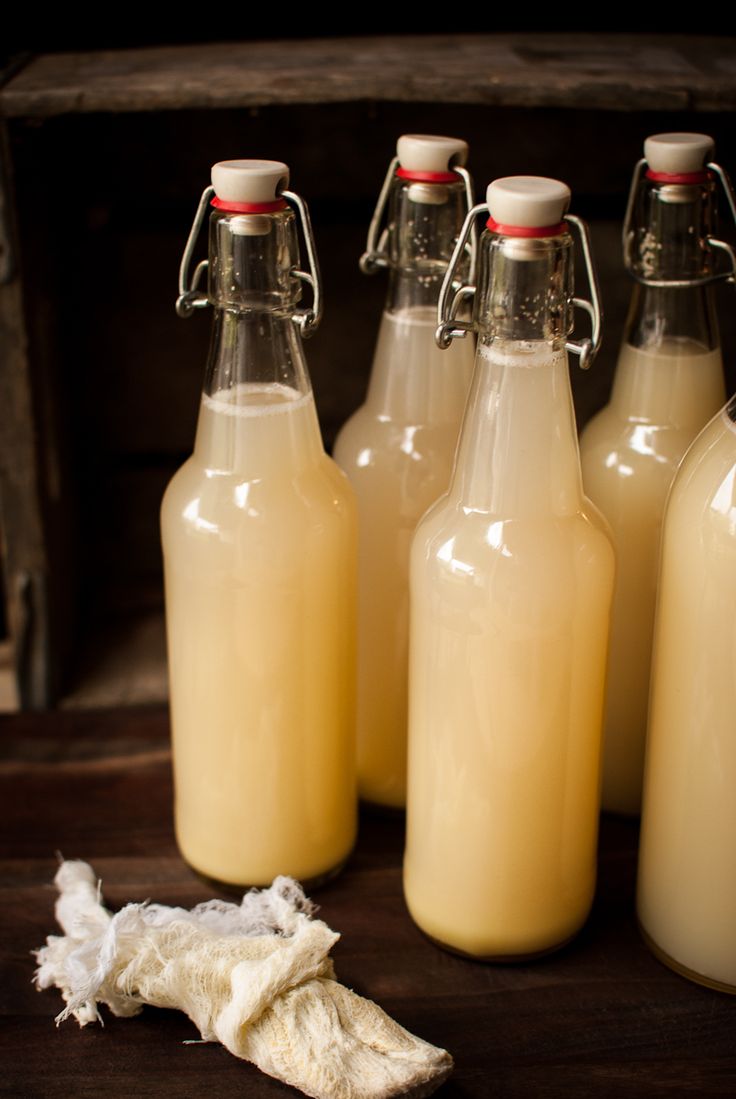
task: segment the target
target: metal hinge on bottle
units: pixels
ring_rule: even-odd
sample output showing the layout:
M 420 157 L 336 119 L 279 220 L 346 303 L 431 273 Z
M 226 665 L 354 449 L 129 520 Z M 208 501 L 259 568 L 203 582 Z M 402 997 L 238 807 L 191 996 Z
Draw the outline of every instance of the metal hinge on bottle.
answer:
M 369 226 L 365 251 L 360 257 L 359 266 L 362 273 L 371 275 L 382 269 L 390 266 L 387 248 L 389 227 L 383 223 L 393 180 L 400 163 L 397 155 L 390 161 Z M 464 182 L 466 198 L 468 208 L 472 207 L 474 199 L 472 177 L 465 167 L 456 165 L 452 169 Z M 472 233 L 469 240 L 465 241 L 470 257 L 470 276 L 472 282 L 475 278 L 476 248 L 476 234 Z
M 299 328 L 303 338 L 309 338 L 316 330 L 322 318 L 322 286 L 313 232 L 307 204 L 298 194 L 284 189 L 280 195 L 298 214 L 306 247 L 309 266 L 309 272 L 295 267 L 290 271 L 293 277 L 306 284 L 312 289 L 313 297 L 311 308 L 296 309 L 290 317 Z M 208 186 L 202 194 L 185 247 L 179 270 L 179 292 L 176 303 L 177 314 L 181 317 L 190 317 L 195 309 L 206 307 L 210 303 L 207 294 L 199 289 L 203 277 L 207 271 L 209 264 L 207 259 L 201 260 L 196 266 L 190 280 L 190 270 L 194 252 L 209 205 L 215 193 L 213 186 Z
M 647 160 L 643 158 L 636 163 L 629 193 L 623 229 L 623 247 L 624 263 L 627 271 L 635 280 L 645 285 L 660 288 L 684 288 L 701 286 L 724 281 L 736 285 L 736 251 L 729 243 L 713 236 L 704 237 L 706 242 L 711 248 L 726 254 L 731 265 L 728 269 L 699 277 L 680 279 L 656 279 L 642 274 L 636 270 L 632 256 L 635 233 L 632 227 L 634 208 L 638 191 L 644 172 L 647 167 Z M 713 173 L 719 180 L 726 197 L 734 223 L 736 224 L 736 196 L 728 172 L 714 161 L 705 165 L 704 171 Z
M 455 275 L 469 237 L 474 228 L 477 217 L 484 214 L 487 220 L 490 212 L 487 202 L 473 207 L 467 215 L 444 279 L 438 301 L 438 326 L 435 339 L 439 347 L 446 350 L 453 338 L 465 338 L 467 333 L 474 330 L 474 321 L 460 321 L 457 315 L 460 307 L 473 299 L 477 288 L 472 284 L 457 286 Z M 565 341 L 566 350 L 579 356 L 581 369 L 588 369 L 599 351 L 601 343 L 602 313 L 599 285 L 596 271 L 593 263 L 588 226 L 581 218 L 568 214 L 563 219 L 577 229 L 583 253 L 591 299 L 573 297 L 572 304 L 587 313 L 591 320 L 591 336 L 577 341 Z

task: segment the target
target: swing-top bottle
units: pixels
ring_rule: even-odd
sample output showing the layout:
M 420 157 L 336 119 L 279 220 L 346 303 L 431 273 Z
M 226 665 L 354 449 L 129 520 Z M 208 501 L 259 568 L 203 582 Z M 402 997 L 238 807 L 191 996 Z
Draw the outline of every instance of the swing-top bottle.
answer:
M 637 902 L 639 922 L 648 943 L 661 960 L 691 980 L 736 994 L 736 816 L 736 726 L 736 396 L 732 398 L 693 441 L 675 475 L 664 513 L 644 778 Z M 736 282 L 736 251 L 726 243 L 712 238 L 709 244 L 721 253 L 711 277 Z M 709 167 L 720 181 L 732 212 L 736 215 L 736 196 L 725 171 L 714 164 Z
M 472 196 L 472 185 L 466 170 L 467 144 L 454 138 L 425 135 L 402 135 L 377 204 L 361 266 L 366 272 L 389 268 L 389 289 L 377 342 L 366 400 L 341 429 L 333 454 L 350 479 L 357 494 L 360 521 L 359 572 L 357 750 L 359 794 L 370 803 L 401 809 L 406 803 L 407 652 L 408 644 L 408 566 L 410 541 L 419 518 L 448 487 L 459 428 L 471 378 L 474 348 L 472 336 L 455 343 L 450 352 L 441 353 L 434 340 L 438 294 Z M 467 279 L 469 255 L 460 266 Z M 387 207 L 387 228 L 380 232 Z
M 625 264 L 636 281 L 609 404 L 584 428 L 580 445 L 585 491 L 611 523 L 617 555 L 617 575 L 612 615 L 605 727 L 602 808 L 635 815 L 640 808 L 661 526 L 666 497 L 679 463 L 693 439 L 724 402 L 725 394 L 712 282 L 717 255 L 712 236 L 715 226 L 716 180 L 706 165 L 713 152 L 713 140 L 702 134 L 658 134 L 645 141 L 645 157 L 635 171 L 624 235 Z
M 193 454 L 169 483 L 162 506 L 175 798 L 176 835 L 183 856 L 200 874 L 232 885 L 268 884 L 278 873 L 315 881 L 338 869 L 351 850 L 355 835 L 354 696 L 356 521 L 352 489 L 323 448 L 300 336 L 319 321 L 320 284 L 305 203 L 286 188 L 289 169 L 275 161 L 220 162 L 212 171 L 213 186 L 204 192 L 182 267 L 178 308 L 183 314 L 209 302 L 214 308 L 214 326 Z M 188 261 L 210 197 L 212 201 L 207 296 L 187 287 Z M 310 259 L 310 272 L 300 271 L 295 208 L 300 215 Z M 297 307 L 304 282 L 314 287 L 314 308 Z
M 614 556 L 604 521 L 583 495 L 566 348 L 589 361 L 599 340 L 600 314 L 584 224 L 565 214 L 571 193 L 562 182 L 535 177 L 510 177 L 490 184 L 487 204 L 472 211 L 491 213 L 479 245 L 479 268 L 472 323 L 452 318 L 451 265 L 441 298 L 439 339 L 444 342 L 472 324 L 478 339 L 475 370 L 449 491 L 420 522 L 412 545 L 409 773 L 404 884 L 409 909 L 417 924 L 438 943 L 476 958 L 514 960 L 547 952 L 568 940 L 584 922 L 594 894 L 604 682 Z M 595 318 L 593 340 L 572 341 L 573 287 L 571 223 L 582 232 L 594 303 L 581 302 Z

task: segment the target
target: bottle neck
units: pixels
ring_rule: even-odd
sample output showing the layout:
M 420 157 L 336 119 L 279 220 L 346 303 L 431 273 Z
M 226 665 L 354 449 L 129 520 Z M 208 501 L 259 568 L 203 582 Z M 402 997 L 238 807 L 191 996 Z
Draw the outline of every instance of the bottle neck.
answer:
M 266 394 L 271 387 L 275 392 L 288 390 L 300 397 L 312 392 L 300 335 L 290 315 L 281 310 L 241 310 L 218 308 L 215 312 L 203 393 L 211 397 L 237 387 L 253 387 Z
M 715 183 L 706 176 L 701 184 L 677 184 L 643 179 L 634 201 L 632 231 L 625 247 L 632 270 L 638 277 L 660 280 L 677 280 L 705 278 L 713 272 L 713 251 L 707 240 L 715 232 Z
M 565 343 L 572 326 L 572 242 L 568 233 L 542 238 L 513 237 L 486 231 L 480 240 L 480 276 L 473 320 L 479 339 L 474 378 L 463 427 L 451 493 L 462 506 L 507 518 L 570 514 L 579 510 L 582 499 L 581 475 Z
M 285 473 L 323 453 L 301 338 L 292 316 L 300 292 L 291 272 L 298 262 L 293 215 L 289 209 L 272 214 L 238 215 L 216 213 L 211 217 L 209 279 L 209 296 L 215 312 L 195 447 L 195 459 L 212 472 L 236 473 L 246 478 Z
M 712 286 L 705 285 L 679 288 L 655 287 L 637 283 L 634 287 L 629 311 L 624 331 L 624 342 L 634 347 L 655 352 L 664 344 L 672 343 L 690 344 L 706 352 L 718 348 L 720 343 Z
M 219 308 L 215 314 L 210 354 L 200 409 L 194 452 L 195 460 L 213 474 L 237 475 L 240 481 L 292 479 L 299 469 L 317 462 L 324 453 L 309 380 L 298 334 L 290 317 L 268 311 L 239 312 Z M 240 503 L 247 507 L 245 496 Z
M 634 287 L 611 396 L 611 407 L 623 418 L 654 424 L 699 428 L 710 416 L 723 391 L 722 366 L 719 335 L 712 286 L 675 287 L 653 287 L 637 283 Z
M 466 206 L 464 183 L 460 180 L 450 183 L 421 183 L 394 177 L 389 205 L 389 231 L 387 247 L 390 270 L 388 293 L 374 357 L 366 404 L 379 417 L 414 425 L 459 424 L 472 371 L 473 347 L 469 340 L 448 352 L 440 351 L 435 342 L 437 304 L 444 276 L 463 223 Z
M 391 272 L 386 307 L 389 312 L 425 307 L 436 307 L 443 279 L 461 229 L 466 211 L 465 187 L 460 177 L 452 183 L 415 182 L 395 176 L 389 198 L 387 253 Z
M 562 347 L 572 330 L 573 267 L 572 258 L 572 239 L 567 232 L 551 237 L 531 238 L 508 236 L 486 230 L 481 236 L 478 289 L 474 299 L 474 327 L 480 338 L 514 341 L 550 342 L 555 348 Z
M 453 425 L 456 433 L 462 417 L 473 368 L 474 342 L 470 336 L 461 341 L 457 340 L 446 350 L 440 350 L 435 340 L 437 317 L 435 306 L 419 306 L 397 312 L 385 311 L 382 316 L 365 405 L 375 417 L 408 426 L 428 426 Z
M 578 446 L 565 347 L 553 341 L 535 341 L 483 338 L 479 343 L 474 377 L 465 417 L 450 494 L 461 506 L 505 518 L 532 518 L 543 515 L 569 515 L 579 511 L 583 500 Z

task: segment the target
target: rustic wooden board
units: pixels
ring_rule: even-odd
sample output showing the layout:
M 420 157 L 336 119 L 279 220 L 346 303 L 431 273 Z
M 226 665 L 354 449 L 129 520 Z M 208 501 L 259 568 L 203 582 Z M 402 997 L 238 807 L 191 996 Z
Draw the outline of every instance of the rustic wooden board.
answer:
M 212 108 L 357 101 L 444 102 L 523 106 L 580 106 L 610 110 L 726 110 L 736 105 L 736 39 L 677 35 L 595 35 L 513 34 L 343 38 L 213 44 L 39 56 L 10 81 L 0 96 L 0 109 L 9 116 L 46 117 L 67 112 L 172 110 L 190 107 Z
M 544 1099 L 548 1097 L 729 1096 L 736 1094 L 736 1000 L 688 983 L 657 963 L 639 940 L 632 911 L 637 828 L 632 822 L 603 820 L 597 899 L 584 932 L 565 950 L 535 964 L 509 967 L 476 964 L 444 953 L 425 940 L 409 919 L 401 894 L 402 825 L 399 820 L 365 816 L 355 854 L 342 875 L 317 894 L 323 918 L 344 936 L 335 951 L 336 968 L 343 982 L 375 1000 L 407 1027 L 454 1053 L 456 1073 L 437 1095 L 467 1099 Z M 4 809 L 0 843 L 0 1095 L 50 1099 L 94 1096 L 187 1099 L 203 1095 L 247 1094 L 252 1099 L 297 1094 L 213 1045 L 182 1045 L 197 1034 L 183 1015 L 150 1009 L 131 1021 L 106 1017 L 106 1027 L 53 1026 L 61 1001 L 56 991 L 36 993 L 30 984 L 34 964 L 29 952 L 53 932 L 55 852 L 89 860 L 102 878 L 110 907 L 145 898 L 189 906 L 212 895 L 179 860 L 172 833 L 170 768 L 165 711 L 155 708 L 80 714 L 21 715 L 0 720 L 0 790 Z

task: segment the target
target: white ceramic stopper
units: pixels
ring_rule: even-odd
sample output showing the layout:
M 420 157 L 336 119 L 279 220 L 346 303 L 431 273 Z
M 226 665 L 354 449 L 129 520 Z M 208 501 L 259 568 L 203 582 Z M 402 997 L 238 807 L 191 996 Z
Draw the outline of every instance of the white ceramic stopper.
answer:
M 701 171 L 714 153 L 714 140 L 707 135 L 696 133 L 664 133 L 648 137 L 644 144 L 644 155 L 649 168 L 654 172 L 669 174 L 683 174 Z
M 397 141 L 397 154 L 401 168 L 411 172 L 435 172 L 439 173 L 452 171 L 456 167 L 465 165 L 468 154 L 468 144 L 463 140 L 449 137 L 433 135 L 403 135 Z
M 267 160 L 234 160 L 216 163 L 212 168 L 211 179 L 217 196 L 222 202 L 239 203 L 268 203 L 276 201 L 289 182 L 289 169 L 285 163 Z
M 560 223 L 568 208 L 571 196 L 570 189 L 562 182 L 544 177 L 526 176 L 504 177 L 492 182 L 487 188 L 487 201 L 491 217 L 500 224 L 526 228 L 549 227 Z

